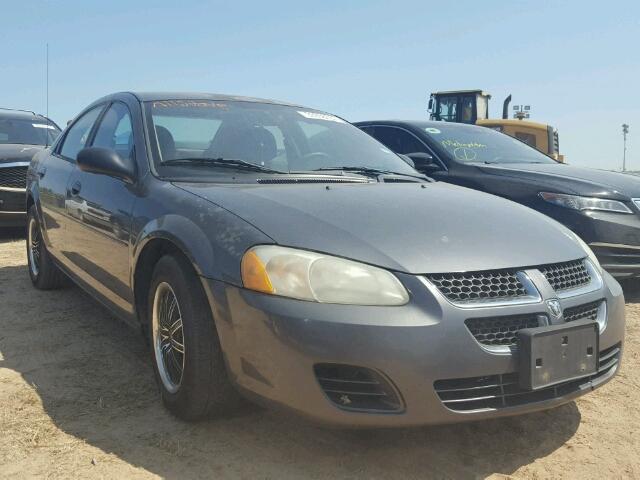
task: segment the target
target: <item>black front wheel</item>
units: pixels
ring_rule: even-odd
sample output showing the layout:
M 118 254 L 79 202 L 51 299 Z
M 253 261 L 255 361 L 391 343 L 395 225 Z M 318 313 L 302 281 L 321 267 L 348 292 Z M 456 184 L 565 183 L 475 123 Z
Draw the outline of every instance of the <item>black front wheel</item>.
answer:
M 228 412 L 242 403 L 240 397 L 229 381 L 220 344 L 211 310 L 197 275 L 187 260 L 178 255 L 166 255 L 159 260 L 155 267 L 148 296 L 148 326 L 154 369 L 164 404 L 175 415 L 186 420 L 195 420 L 211 414 L 218 415 Z

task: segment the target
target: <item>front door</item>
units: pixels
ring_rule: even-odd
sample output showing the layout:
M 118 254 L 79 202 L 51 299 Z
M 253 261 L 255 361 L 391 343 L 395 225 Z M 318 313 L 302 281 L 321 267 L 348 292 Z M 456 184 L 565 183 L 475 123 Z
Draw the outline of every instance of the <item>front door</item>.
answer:
M 131 216 L 135 198 L 134 187 L 122 180 L 104 175 L 84 172 L 75 167 L 69 180 L 67 199 L 67 203 L 79 206 L 77 215 L 73 215 L 73 221 L 69 223 L 67 255 L 75 265 L 74 269 L 85 282 L 112 303 L 128 313 L 133 313 L 134 300 L 131 291 L 129 256 Z M 100 120 L 90 146 L 113 149 L 122 157 L 134 158 L 134 144 L 131 117 L 127 106 L 119 101 L 109 106 Z
M 70 127 L 62 140 L 43 161 L 38 164 L 36 170 L 38 177 L 40 200 L 42 211 L 42 228 L 48 250 L 63 264 L 68 264 L 68 259 L 64 256 L 66 239 L 65 234 L 69 214 L 76 215 L 80 207 L 69 203 L 67 196 L 67 187 L 70 176 L 74 168 L 77 154 L 86 144 L 93 127 L 104 106 L 102 105 L 90 110 L 78 118 L 74 124 Z

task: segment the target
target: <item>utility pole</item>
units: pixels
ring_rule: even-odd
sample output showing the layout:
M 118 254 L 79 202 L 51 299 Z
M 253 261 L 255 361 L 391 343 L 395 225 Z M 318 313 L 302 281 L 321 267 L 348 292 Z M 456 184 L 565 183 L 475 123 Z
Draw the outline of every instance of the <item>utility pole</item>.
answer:
M 622 124 L 623 140 L 623 172 L 626 171 L 626 147 L 627 135 L 629 131 L 629 125 L 627 124 Z

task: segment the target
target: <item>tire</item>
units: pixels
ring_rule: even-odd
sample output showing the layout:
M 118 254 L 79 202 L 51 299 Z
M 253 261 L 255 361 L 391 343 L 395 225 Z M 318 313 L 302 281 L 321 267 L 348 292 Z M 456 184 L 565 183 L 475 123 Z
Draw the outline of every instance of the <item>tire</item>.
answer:
M 229 380 L 212 313 L 201 284 L 190 263 L 180 255 L 167 255 L 158 260 L 153 273 L 148 298 L 148 332 L 154 371 L 164 405 L 172 413 L 183 420 L 192 421 L 211 415 L 218 416 L 235 410 L 243 401 Z
M 35 205 L 32 205 L 28 212 L 27 219 L 27 249 L 28 269 L 31 280 L 33 284 L 37 289 L 46 290 L 61 288 L 68 285 L 68 280 L 64 273 L 57 267 L 47 250 L 46 246 L 43 240 L 41 227 L 39 222 Z

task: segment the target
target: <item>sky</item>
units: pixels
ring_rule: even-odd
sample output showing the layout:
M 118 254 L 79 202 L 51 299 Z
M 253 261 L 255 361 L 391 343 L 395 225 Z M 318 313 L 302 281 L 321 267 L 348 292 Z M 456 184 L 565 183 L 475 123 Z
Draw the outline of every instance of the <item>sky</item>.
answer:
M 255 2 L 110 0 L 106 1 L 0 0 L 0 106 L 45 112 L 46 44 L 49 44 L 49 115 L 62 126 L 96 98 L 117 91 L 200 91 L 274 98 L 328 111 L 352 121 L 372 119 L 426 119 L 429 92 L 440 90 L 480 88 L 492 94 L 490 117 L 500 117 L 503 98 L 512 93 L 514 104 L 531 104 L 532 120 L 553 125 L 559 129 L 561 152 L 570 164 L 609 169 L 622 169 L 622 122 L 631 125 L 627 145 L 627 169 L 640 169 L 640 1 L 449 1 L 285 1 Z

